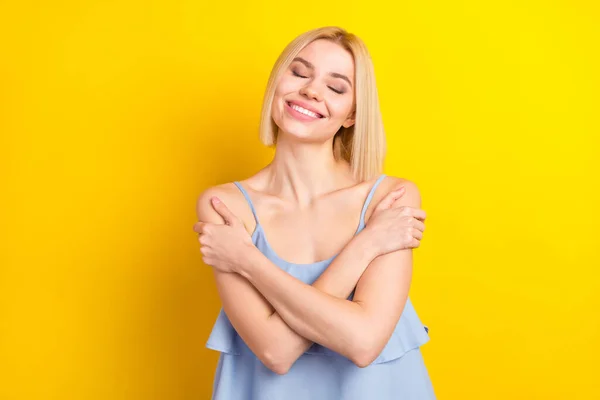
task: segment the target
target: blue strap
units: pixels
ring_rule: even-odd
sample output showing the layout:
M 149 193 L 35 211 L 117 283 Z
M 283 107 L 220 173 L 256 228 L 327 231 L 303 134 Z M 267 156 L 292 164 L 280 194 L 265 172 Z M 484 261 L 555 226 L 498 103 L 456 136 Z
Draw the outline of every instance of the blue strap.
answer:
M 242 193 L 246 199 L 250 207 L 255 219 L 257 225 L 258 224 L 259 224 L 258 218 L 253 204 L 247 192 L 246 191 L 238 181 L 234 181 L 233 183 L 237 186 Z
M 386 175 L 385 174 L 381 174 L 381 175 L 377 180 L 371 189 L 366 199 L 361 212 L 360 221 L 360 226 L 364 226 L 364 219 L 366 212 L 367 209 L 371 201 L 376 189 L 381 182 L 382 182 Z
M 371 201 L 377 187 L 382 182 L 386 175 L 382 173 L 381 175 L 374 184 L 371 189 L 365 201 L 361 212 L 359 228 L 364 224 L 364 218 L 368 207 Z M 255 208 L 248 194 L 241 184 L 237 180 L 232 183 L 234 183 L 242 193 L 250 207 L 255 219 L 256 223 L 259 224 L 259 222 Z

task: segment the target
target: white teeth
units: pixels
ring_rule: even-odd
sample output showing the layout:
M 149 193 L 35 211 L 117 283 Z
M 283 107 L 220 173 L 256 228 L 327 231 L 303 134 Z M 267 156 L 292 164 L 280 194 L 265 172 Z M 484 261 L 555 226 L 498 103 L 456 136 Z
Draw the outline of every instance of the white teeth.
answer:
M 303 108 L 294 104 L 290 104 L 291 108 L 303 114 L 310 116 L 314 118 L 319 118 L 321 117 L 317 114 L 313 112 Z

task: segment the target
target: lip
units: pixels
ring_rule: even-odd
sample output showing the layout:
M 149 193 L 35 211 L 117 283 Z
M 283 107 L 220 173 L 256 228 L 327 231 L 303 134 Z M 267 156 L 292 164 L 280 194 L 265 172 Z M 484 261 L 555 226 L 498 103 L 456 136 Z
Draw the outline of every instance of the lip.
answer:
M 309 116 L 298 111 L 291 107 L 290 104 L 286 100 L 284 108 L 287 114 L 291 116 L 293 118 L 298 121 L 309 123 L 320 120 L 321 118 Z
M 294 104 L 310 111 L 315 113 L 319 115 L 321 115 L 321 117 L 325 117 L 324 114 L 307 104 L 303 102 L 294 100 L 289 100 L 291 101 L 286 101 L 286 103 L 289 107 L 290 104 Z

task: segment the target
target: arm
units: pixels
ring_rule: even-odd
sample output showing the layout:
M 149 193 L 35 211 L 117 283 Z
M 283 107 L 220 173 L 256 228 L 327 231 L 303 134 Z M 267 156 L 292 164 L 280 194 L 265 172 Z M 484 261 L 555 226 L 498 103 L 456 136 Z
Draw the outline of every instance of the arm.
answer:
M 270 369 L 279 374 L 286 373 L 293 363 L 314 343 L 295 332 L 281 317 L 255 287 L 243 277 L 234 273 L 223 273 L 213 268 L 218 292 L 225 312 L 235 329 L 255 355 Z M 369 264 L 377 255 L 366 234 L 361 233 L 351 240 L 326 270 L 311 286 L 336 298 L 346 299 L 354 289 L 359 279 Z M 227 200 L 228 194 L 217 187 L 205 191 L 200 197 L 197 204 L 198 219 L 204 222 L 223 224 L 223 220 L 210 203 L 210 198 L 215 195 Z M 254 260 L 283 272 L 254 247 L 255 252 L 252 256 Z
M 260 257 L 257 249 L 239 271 L 264 297 L 293 330 L 304 337 L 342 354 L 359 366 L 367 366 L 377 357 L 389 339 L 405 305 L 412 275 L 412 249 L 394 251 L 378 257 L 372 261 L 358 282 L 352 302 L 321 291 L 296 279 Z M 415 184 L 407 181 L 405 195 L 399 201 L 401 205 L 418 208 L 421 204 L 419 192 Z

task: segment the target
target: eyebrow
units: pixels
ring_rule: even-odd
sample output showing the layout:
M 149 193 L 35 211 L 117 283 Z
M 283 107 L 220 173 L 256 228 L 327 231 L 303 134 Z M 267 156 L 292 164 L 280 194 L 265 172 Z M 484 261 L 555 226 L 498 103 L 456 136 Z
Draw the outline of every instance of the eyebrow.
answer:
M 299 57 L 297 57 L 292 60 L 292 62 L 296 61 L 300 62 L 306 66 L 307 68 L 312 69 L 314 70 L 315 68 L 313 64 L 303 58 Z M 330 72 L 329 75 L 335 78 L 339 78 L 345 80 L 352 88 L 352 84 L 349 78 L 345 75 L 338 73 L 334 72 Z

